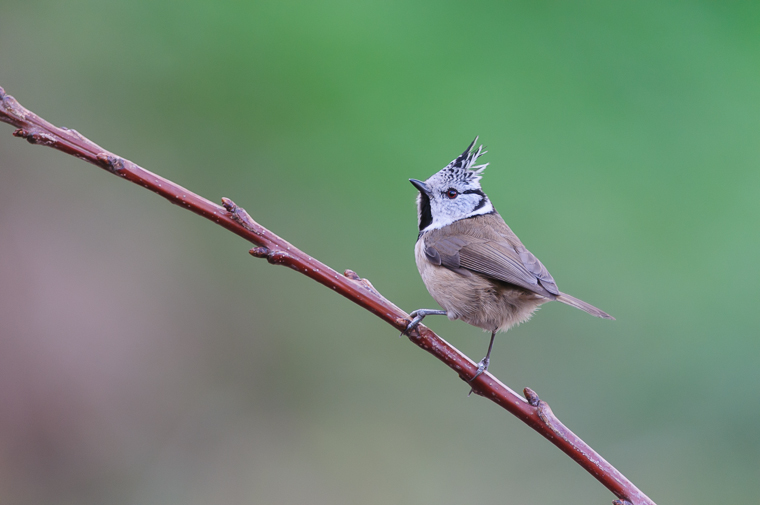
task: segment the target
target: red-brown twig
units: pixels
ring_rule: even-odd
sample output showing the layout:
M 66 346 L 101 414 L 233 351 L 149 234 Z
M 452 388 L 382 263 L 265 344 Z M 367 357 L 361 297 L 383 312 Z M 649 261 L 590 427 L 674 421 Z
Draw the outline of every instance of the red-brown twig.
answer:
M 101 148 L 74 130 L 56 127 L 23 107 L 0 87 L 0 120 L 18 127 L 13 136 L 25 138 L 29 143 L 45 145 L 69 154 L 107 170 L 114 174 L 153 191 L 170 201 L 217 223 L 256 245 L 250 252 L 253 256 L 266 259 L 273 264 L 285 265 L 319 282 L 373 313 L 400 331 L 404 330 L 409 322 L 409 315 L 380 295 L 366 279 L 362 279 L 350 269 L 341 274 L 326 265 L 309 256 L 254 221 L 245 211 L 229 199 L 223 198 L 223 207 L 216 204 Z M 546 438 L 588 471 L 620 499 L 613 502 L 618 505 L 655 505 L 652 501 L 617 470 L 560 422 L 554 415 L 546 402 L 540 400 L 537 394 L 528 388 L 523 391 L 527 401 L 510 389 L 489 373 L 484 373 L 470 383 L 477 370 L 477 365 L 426 327 L 421 325 L 408 336 L 411 341 L 437 358 L 451 368 L 472 387 L 474 392 L 500 405 Z

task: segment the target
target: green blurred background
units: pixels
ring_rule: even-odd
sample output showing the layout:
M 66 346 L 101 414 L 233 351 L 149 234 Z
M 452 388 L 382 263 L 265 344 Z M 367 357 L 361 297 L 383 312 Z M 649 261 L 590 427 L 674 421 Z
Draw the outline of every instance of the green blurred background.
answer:
M 416 234 L 415 190 L 406 179 L 428 177 L 461 152 L 476 134 L 489 150 L 483 184 L 499 212 L 553 274 L 563 290 L 608 310 L 618 321 L 602 321 L 560 304 L 547 305 L 528 323 L 497 339 L 491 371 L 516 390 L 531 386 L 562 420 L 659 503 L 756 503 L 760 488 L 760 345 L 758 316 L 760 232 L 760 5 L 748 2 L 258 2 L 77 1 L 13 2 L 0 2 L 0 85 L 31 110 L 216 202 L 225 195 L 246 208 L 256 220 L 336 269 L 353 268 L 403 309 L 436 308 L 417 274 L 412 252 Z M 563 454 L 516 419 L 469 391 L 457 376 L 368 313 L 303 276 L 249 257 L 246 242 L 220 228 L 80 160 L 12 138 L 12 126 L 0 126 L 0 502 L 11 504 L 228 504 L 609 503 L 614 497 Z M 463 323 L 432 317 L 428 325 L 475 360 L 482 358 L 489 336 Z

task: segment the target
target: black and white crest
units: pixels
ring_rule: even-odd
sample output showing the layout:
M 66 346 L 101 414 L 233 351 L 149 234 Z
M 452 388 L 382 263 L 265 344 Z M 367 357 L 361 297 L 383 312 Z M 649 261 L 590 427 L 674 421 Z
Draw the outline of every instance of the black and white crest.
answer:
M 495 212 L 486 194 L 482 190 L 479 182 L 483 171 L 489 164 L 475 165 L 478 158 L 486 153 L 481 145 L 477 150 L 473 149 L 478 139 L 477 136 L 464 152 L 445 167 L 423 182 L 415 179 L 409 179 L 419 191 L 418 200 L 418 222 L 420 232 L 432 230 L 441 228 L 459 220 Z
M 476 152 L 473 148 L 479 138 L 477 135 L 469 146 L 465 150 L 465 151 L 444 168 L 447 169 L 471 170 L 481 172 L 488 164 L 473 166 L 473 163 L 481 156 L 487 153 L 487 151 L 483 151 L 483 145 L 480 146 Z
M 479 181 L 482 176 L 482 172 L 488 165 L 488 163 L 480 165 L 473 165 L 479 157 L 487 153 L 487 151 L 484 151 L 482 145 L 476 150 L 473 149 L 479 137 L 476 136 L 475 138 L 463 153 L 456 158 L 440 171 L 442 174 L 446 174 L 451 178 L 448 180 L 459 180 L 464 181 L 466 180 Z
M 479 189 L 479 182 L 482 177 L 482 173 L 489 164 L 474 165 L 479 157 L 488 152 L 483 150 L 483 145 L 474 150 L 474 147 L 478 139 L 477 135 L 464 152 L 452 161 L 445 167 L 425 181 L 432 186 L 441 186 L 452 183 L 461 183 L 473 187 L 477 186 Z

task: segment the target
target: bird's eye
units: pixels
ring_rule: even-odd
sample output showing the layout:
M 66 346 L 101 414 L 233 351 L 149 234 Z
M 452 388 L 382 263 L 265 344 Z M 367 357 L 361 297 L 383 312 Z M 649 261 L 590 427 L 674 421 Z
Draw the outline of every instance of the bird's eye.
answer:
M 446 196 L 450 199 L 455 199 L 458 195 L 459 194 L 457 190 L 453 188 L 449 188 L 446 193 Z

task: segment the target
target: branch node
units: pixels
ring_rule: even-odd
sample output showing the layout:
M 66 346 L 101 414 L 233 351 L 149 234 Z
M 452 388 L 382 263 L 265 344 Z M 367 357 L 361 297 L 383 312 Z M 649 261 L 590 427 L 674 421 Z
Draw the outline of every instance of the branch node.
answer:
M 379 293 L 374 287 L 368 279 L 364 278 L 362 278 L 360 282 L 364 285 L 364 287 L 371 291 L 372 292 L 379 295 Z
M 233 201 L 228 198 L 224 197 L 222 197 L 222 204 L 225 209 L 229 212 L 234 214 L 237 210 L 237 206 Z
M 32 114 L 19 104 L 13 96 L 6 94 L 2 88 L 0 88 L 0 108 L 8 119 L 3 119 L 0 115 L 0 120 L 1 120 L 10 124 L 18 126 L 18 122 L 25 122 L 27 119 L 27 113 Z
M 632 503 L 626 500 L 615 500 L 611 503 L 613 503 L 613 505 L 632 505 Z
M 381 296 L 368 279 L 360 277 L 357 273 L 347 268 L 344 272 L 344 276 L 350 279 L 359 283 L 366 289 L 379 296 Z
M 284 264 L 292 257 L 288 253 L 281 251 L 270 251 L 267 257 L 267 261 L 271 264 Z M 298 270 L 298 267 L 294 265 L 291 265 L 294 269 Z
M 346 269 L 344 272 L 344 276 L 350 279 L 355 281 L 359 281 L 361 280 L 360 276 L 353 271 L 354 270 Z
M 79 140 L 90 143 L 92 143 L 87 139 L 75 129 L 65 127 L 61 127 L 61 129 L 66 131 L 70 133 L 79 139 Z
M 255 257 L 260 258 L 266 258 L 270 254 L 270 250 L 266 247 L 261 246 L 263 247 L 256 247 L 249 250 L 249 254 L 250 254 Z
M 265 234 L 266 230 L 256 224 L 247 212 L 242 208 L 238 206 L 229 198 L 223 197 L 222 202 L 223 207 L 230 213 L 233 220 L 242 226 L 247 230 L 258 235 L 262 236 Z
M 250 249 L 249 252 L 252 256 L 259 258 L 265 258 L 271 264 L 285 264 L 298 271 L 299 267 L 292 262 L 293 257 L 285 251 L 273 250 L 263 246 Z
M 30 144 L 38 144 L 42 145 L 51 146 L 55 144 L 56 140 L 54 137 L 45 133 L 34 133 L 28 130 L 20 128 L 13 132 L 13 136 L 26 139 Z
M 544 423 L 547 426 L 558 435 L 564 439 L 567 438 L 558 429 L 561 424 L 554 415 L 552 410 L 548 403 L 544 401 L 539 399 L 537 406 L 537 412 L 539 417 Z M 557 423 L 554 422 L 556 419 Z
M 122 158 L 111 154 L 106 152 L 99 152 L 96 157 L 102 167 L 113 173 L 120 176 L 125 167 L 125 160 Z
M 524 394 L 526 398 L 531 406 L 538 407 L 541 401 L 539 397 L 536 392 L 531 389 L 527 387 L 524 390 Z

